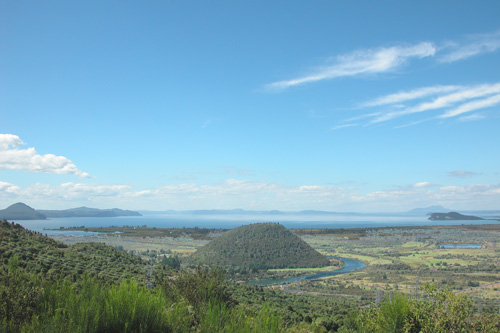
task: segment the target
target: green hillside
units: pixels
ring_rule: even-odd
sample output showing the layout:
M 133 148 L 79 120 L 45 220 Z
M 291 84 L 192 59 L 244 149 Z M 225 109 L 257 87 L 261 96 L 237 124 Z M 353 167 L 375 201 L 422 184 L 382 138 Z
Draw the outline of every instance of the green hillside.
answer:
M 216 238 L 193 254 L 188 261 L 194 264 L 201 264 L 231 266 L 249 269 L 290 268 L 309 267 L 320 267 L 328 265 L 329 260 L 318 252 L 297 236 L 278 223 L 262 223 L 245 226 L 231 230 Z
M 27 272 L 38 274 L 42 274 L 46 277 L 77 277 L 85 273 L 89 275 L 108 280 L 120 280 L 137 277 L 145 277 L 145 264 L 141 258 L 100 243 L 79 243 L 70 247 L 43 235 L 26 229 L 17 224 L 4 221 L 0 221 L 0 266 L 5 268 L 11 258 L 15 256 L 19 257 L 19 266 Z

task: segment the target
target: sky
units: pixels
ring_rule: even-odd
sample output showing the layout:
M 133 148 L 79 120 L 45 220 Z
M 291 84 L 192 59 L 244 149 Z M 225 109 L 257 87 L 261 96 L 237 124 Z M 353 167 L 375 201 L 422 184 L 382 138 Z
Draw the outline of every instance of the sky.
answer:
M 395 212 L 436 205 L 458 210 L 500 210 L 500 1 L 186 1 L 0 1 L 0 209 L 21 201 L 37 209 L 64 209 L 82 206 L 142 210 L 234 209 L 299 211 L 310 210 L 373 212 Z

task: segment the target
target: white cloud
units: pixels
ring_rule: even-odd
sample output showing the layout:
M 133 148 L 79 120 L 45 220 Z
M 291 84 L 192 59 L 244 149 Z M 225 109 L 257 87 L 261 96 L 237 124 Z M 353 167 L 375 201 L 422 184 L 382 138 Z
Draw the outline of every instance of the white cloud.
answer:
M 435 55 L 436 49 L 432 43 L 424 42 L 415 45 L 386 47 L 375 49 L 360 50 L 344 55 L 337 56 L 332 64 L 326 65 L 308 74 L 294 79 L 275 82 L 267 85 L 266 88 L 271 91 L 282 90 L 290 87 L 323 80 L 349 76 L 353 76 L 365 74 L 373 74 L 389 72 L 394 70 L 405 63 L 412 58 L 423 58 Z
M 51 154 L 47 154 L 41 155 L 36 152 L 35 148 L 29 147 L 31 148 L 22 149 L 21 147 L 25 145 L 23 141 L 18 136 L 10 134 L 0 134 L 0 169 L 9 170 L 20 170 L 32 172 L 38 172 L 60 174 L 73 174 L 83 178 L 89 178 L 89 174 L 81 171 L 67 158 L 63 156 L 58 156 Z
M 500 47 L 500 31 L 487 34 L 469 35 L 465 42 L 461 43 L 454 42 L 449 44 L 445 49 L 451 48 L 452 50 L 440 57 L 439 61 L 445 63 L 449 63 L 469 58 L 474 56 L 497 51 Z
M 61 184 L 60 188 L 66 192 L 81 196 L 81 195 L 88 196 L 115 196 L 121 194 L 130 189 L 130 185 L 113 185 L 95 184 L 91 184 L 75 183 L 70 182 Z
M 23 145 L 24 145 L 24 143 L 18 136 L 10 134 L 0 134 L 0 151 L 3 151 L 8 150 L 12 148 L 17 148 Z
M 413 185 L 414 187 L 419 188 L 429 187 L 434 186 L 429 182 L 418 182 Z
M 17 186 L 6 182 L 0 181 L 0 193 L 10 194 L 14 194 L 20 190 L 20 187 Z

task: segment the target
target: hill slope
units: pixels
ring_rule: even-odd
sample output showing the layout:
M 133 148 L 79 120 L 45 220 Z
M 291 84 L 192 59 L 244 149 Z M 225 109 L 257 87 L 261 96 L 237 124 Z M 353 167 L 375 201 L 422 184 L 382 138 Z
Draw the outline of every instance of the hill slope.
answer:
M 31 220 L 46 219 L 46 216 L 39 212 L 38 212 L 29 206 L 23 203 L 16 203 L 3 210 L 0 210 L 0 220 Z
M 229 231 L 220 236 L 201 248 L 191 256 L 190 262 L 196 264 L 201 264 L 230 266 L 234 266 L 251 269 L 288 268 L 311 267 L 319 267 L 328 265 L 329 260 L 318 252 L 297 236 L 279 224 L 275 223 L 263 223 L 244 226 Z
M 145 269 L 146 265 L 140 257 L 132 255 L 101 243 L 79 243 L 70 247 L 41 234 L 25 229 L 20 225 L 0 220 L 0 277 L 2 270 L 12 257 L 17 256 L 19 260 L 19 266 L 29 273 L 42 274 L 46 277 L 70 277 L 77 278 L 84 273 L 110 281 L 132 278 L 143 278 L 146 273 Z

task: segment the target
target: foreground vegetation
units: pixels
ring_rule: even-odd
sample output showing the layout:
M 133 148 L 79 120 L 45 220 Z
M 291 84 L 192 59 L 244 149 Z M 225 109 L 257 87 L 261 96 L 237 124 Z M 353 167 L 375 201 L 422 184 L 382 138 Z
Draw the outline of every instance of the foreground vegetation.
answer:
M 468 289 L 485 289 L 482 281 L 476 288 L 473 280 L 469 280 L 473 286 L 459 290 L 457 284 L 444 283 L 437 277 L 456 276 L 455 265 L 436 266 L 431 259 L 413 266 L 404 261 L 392 261 L 397 250 L 409 249 L 409 253 L 423 252 L 421 243 L 427 244 L 428 251 L 440 252 L 434 241 L 439 238 L 462 237 L 460 232 L 428 230 L 417 234 L 408 230 L 393 230 L 363 231 L 362 243 L 346 233 L 333 234 L 328 232 L 304 233 L 302 237 L 323 253 L 349 255 L 364 259 L 369 265 L 365 270 L 318 281 L 301 281 L 300 288 L 292 283 L 285 289 L 239 284 L 231 281 L 243 278 L 245 274 L 238 273 L 228 277 L 222 270 L 203 268 L 176 270 L 161 262 L 166 258 L 177 258 L 160 256 L 155 263 L 102 244 L 81 244 L 68 246 L 14 224 L 0 221 L 0 332 L 202 332 L 474 332 L 500 332 L 500 318 L 497 311 L 488 311 L 486 307 L 480 309 Z M 481 231 L 475 230 L 476 238 L 467 235 L 468 239 L 475 240 L 481 238 L 486 246 L 471 259 L 471 271 L 482 279 L 485 272 L 478 272 L 483 255 L 490 259 L 496 252 L 492 242 L 497 235 L 489 229 L 486 239 Z M 403 287 L 403 277 L 409 281 L 415 274 L 422 274 L 419 292 Z M 435 279 L 434 283 L 423 274 L 425 266 Z M 378 299 L 372 297 L 377 289 L 384 291 Z M 427 235 L 434 235 L 431 241 L 423 241 Z M 496 273 L 494 268 L 488 274 L 494 278 Z M 456 266 L 461 269 L 469 265 Z

